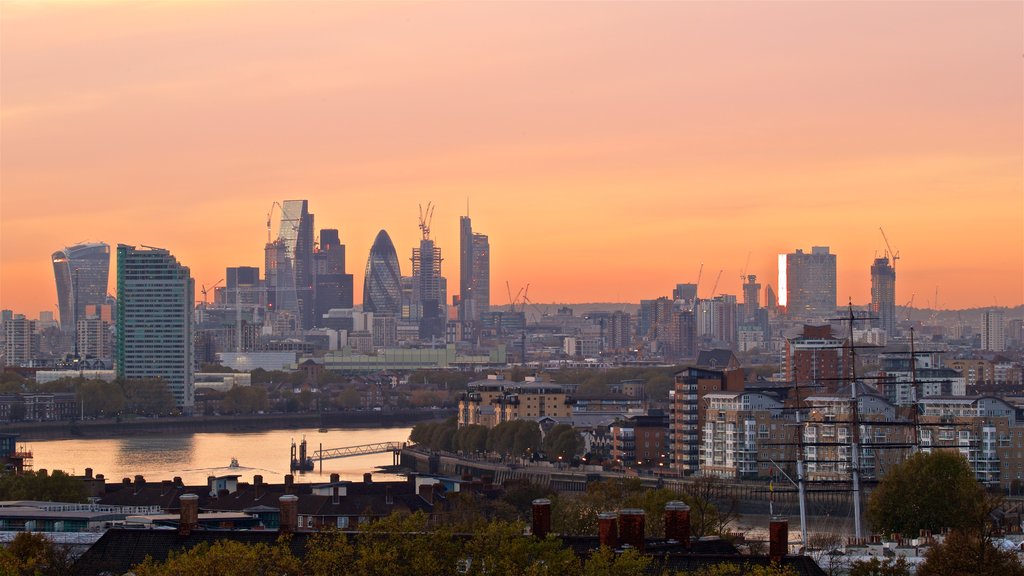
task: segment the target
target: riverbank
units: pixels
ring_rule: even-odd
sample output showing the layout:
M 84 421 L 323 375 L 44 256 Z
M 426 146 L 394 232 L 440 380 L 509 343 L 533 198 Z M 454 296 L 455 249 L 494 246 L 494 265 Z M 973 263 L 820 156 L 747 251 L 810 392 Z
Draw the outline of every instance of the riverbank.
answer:
M 171 433 L 176 434 L 202 432 L 249 432 L 284 429 L 321 428 L 384 428 L 408 426 L 420 422 L 446 419 L 454 414 L 455 410 L 415 410 L 385 411 L 353 411 L 339 412 L 226 416 L 209 416 L 142 418 L 120 420 L 110 419 L 77 421 L 33 422 L 17 423 L 0 426 L 0 433 L 13 433 L 19 435 L 18 442 L 86 438 L 114 438 Z

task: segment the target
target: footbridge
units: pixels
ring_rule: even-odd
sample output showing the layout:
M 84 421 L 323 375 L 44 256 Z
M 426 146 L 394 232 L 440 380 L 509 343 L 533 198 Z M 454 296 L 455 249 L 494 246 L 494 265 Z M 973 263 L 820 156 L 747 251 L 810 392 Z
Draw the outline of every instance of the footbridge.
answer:
M 322 448 L 313 452 L 312 455 L 313 460 L 322 462 L 324 460 L 350 457 L 391 452 L 394 458 L 394 465 L 400 464 L 400 458 L 401 450 L 407 446 L 404 442 L 384 442 L 378 443 L 336 448 Z

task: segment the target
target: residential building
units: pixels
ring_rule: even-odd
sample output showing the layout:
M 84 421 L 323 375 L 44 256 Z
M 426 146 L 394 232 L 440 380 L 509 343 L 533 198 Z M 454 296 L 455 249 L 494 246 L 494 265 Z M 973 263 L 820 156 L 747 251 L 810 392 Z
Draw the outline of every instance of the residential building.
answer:
M 528 377 L 522 382 L 509 382 L 498 376 L 489 376 L 487 380 L 472 382 L 467 386 L 467 391 L 460 396 L 458 408 L 459 426 L 474 425 L 482 425 L 490 428 L 507 421 L 526 419 L 535 419 L 543 417 L 568 418 L 572 415 L 572 404 L 564 387 L 556 384 L 544 383 L 533 377 Z
M 39 336 L 36 330 L 36 322 L 25 318 L 21 315 L 4 321 L 5 344 L 4 342 L 5 357 L 4 364 L 10 366 L 28 366 L 38 353 L 39 343 Z
M 665 468 L 669 465 L 668 444 L 668 420 L 665 414 L 658 414 L 632 416 L 610 427 L 611 441 L 610 458 L 618 464 L 625 467 Z
M 117 287 L 118 293 L 116 323 L 115 366 L 119 378 L 128 379 L 161 378 L 166 382 L 179 410 L 185 413 L 191 412 L 194 401 L 193 379 L 194 369 L 193 324 L 194 283 L 188 267 L 182 265 L 166 249 L 146 247 L 141 248 L 122 244 L 117 247 Z
M 1000 352 L 1006 350 L 1005 325 L 1004 310 L 993 308 L 984 311 L 982 315 L 981 344 L 982 350 Z
M 830 253 L 828 246 L 814 246 L 809 254 L 800 249 L 792 253 L 779 255 L 779 305 L 784 306 L 790 318 L 822 320 L 834 314 L 836 307 L 836 256 Z
M 692 367 L 675 374 L 674 389 L 670 391 L 670 418 L 669 447 L 671 455 L 671 466 L 676 472 L 689 474 L 699 470 L 701 441 L 700 435 L 704 422 L 703 398 L 708 394 L 723 392 L 742 392 L 744 387 L 743 369 L 709 370 Z
M 945 361 L 947 367 L 960 372 L 968 389 L 972 389 L 979 385 L 994 383 L 995 377 L 994 364 L 988 360 L 980 359 L 949 359 Z
M 885 330 L 890 339 L 896 335 L 896 298 L 895 293 L 896 275 L 894 266 L 890 264 L 889 256 L 876 258 L 871 268 L 871 312 L 874 319 L 872 323 L 874 327 Z
M 814 326 L 804 324 L 801 336 L 786 341 L 786 357 L 785 374 L 787 381 L 808 387 L 819 386 L 829 389 L 837 386 L 848 370 L 848 357 L 844 340 L 834 337 L 830 325 Z
M 91 317 L 81 318 L 78 322 L 78 327 L 76 332 L 78 357 L 83 358 L 109 359 L 113 357 L 111 324 L 98 317 Z
M 783 402 L 758 392 L 721 392 L 704 395 L 705 417 L 702 432 L 700 454 L 700 472 L 705 475 L 731 479 L 747 479 L 769 476 L 771 461 L 781 462 L 791 459 L 784 445 L 787 440 L 786 427 L 793 416 L 784 411 Z

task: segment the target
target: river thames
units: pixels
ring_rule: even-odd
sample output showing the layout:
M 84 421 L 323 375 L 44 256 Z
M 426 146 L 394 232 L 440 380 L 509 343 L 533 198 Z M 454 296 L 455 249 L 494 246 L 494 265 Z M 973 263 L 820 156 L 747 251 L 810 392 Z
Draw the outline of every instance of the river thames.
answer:
M 60 470 L 81 476 L 87 468 L 92 468 L 94 474 L 103 474 L 108 482 L 141 474 L 149 481 L 158 481 L 180 476 L 187 484 L 203 484 L 210 475 L 239 474 L 242 481 L 251 481 L 254 474 L 261 474 L 267 482 L 280 483 L 289 471 L 291 442 L 298 444 L 305 436 L 310 454 L 322 445 L 325 449 L 384 442 L 407 442 L 411 427 L 331 429 L 321 433 L 316 428 L 245 432 L 198 433 L 127 436 L 119 438 L 98 438 L 18 442 L 33 453 L 33 469 Z M 376 467 L 392 465 L 392 454 L 386 453 L 323 461 L 322 473 L 318 461 L 313 472 L 295 473 L 296 482 L 322 482 L 332 473 L 339 473 L 343 479 L 361 480 L 364 472 L 376 472 Z M 228 467 L 234 457 L 240 465 L 236 468 Z

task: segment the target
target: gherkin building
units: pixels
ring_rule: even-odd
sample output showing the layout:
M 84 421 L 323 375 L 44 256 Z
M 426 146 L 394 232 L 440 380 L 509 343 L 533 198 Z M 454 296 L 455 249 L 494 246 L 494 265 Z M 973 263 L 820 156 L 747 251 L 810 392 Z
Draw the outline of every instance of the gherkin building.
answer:
M 381 314 L 389 314 L 397 316 L 401 313 L 401 274 L 397 254 L 393 244 L 386 230 L 380 230 L 372 246 L 366 266 L 363 296 L 363 311 Z

